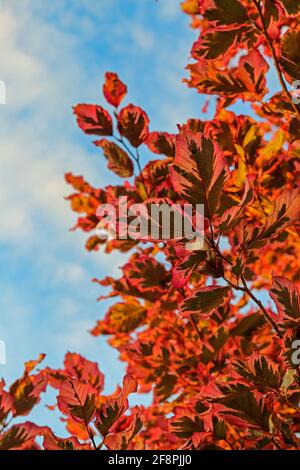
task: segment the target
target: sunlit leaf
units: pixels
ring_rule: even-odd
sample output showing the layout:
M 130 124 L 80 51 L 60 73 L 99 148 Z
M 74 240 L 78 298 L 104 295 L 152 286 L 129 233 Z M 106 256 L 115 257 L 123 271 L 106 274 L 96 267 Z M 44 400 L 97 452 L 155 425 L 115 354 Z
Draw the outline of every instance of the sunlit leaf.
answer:
M 104 96 L 108 103 L 113 106 L 118 107 L 125 96 L 127 92 L 127 88 L 125 84 L 121 81 L 116 73 L 110 72 L 105 73 L 105 82 L 103 86 L 103 92 Z
M 102 136 L 108 136 L 112 135 L 113 130 L 113 126 L 111 117 L 107 111 L 103 108 L 101 106 L 89 104 L 79 104 L 73 108 L 73 109 L 77 119 L 78 126 L 87 134 L 97 135 Z

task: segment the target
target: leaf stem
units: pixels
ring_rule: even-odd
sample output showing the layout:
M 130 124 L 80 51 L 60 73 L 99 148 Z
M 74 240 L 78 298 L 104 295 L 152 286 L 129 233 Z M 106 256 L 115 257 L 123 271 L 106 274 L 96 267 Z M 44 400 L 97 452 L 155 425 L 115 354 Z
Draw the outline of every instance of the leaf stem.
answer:
M 146 187 L 144 178 L 142 173 L 142 169 L 140 163 L 140 156 L 137 148 L 136 150 L 136 154 L 133 153 L 133 152 L 128 145 L 127 145 L 122 136 L 119 139 L 117 136 L 113 135 L 113 137 L 116 141 L 122 145 L 136 163 L 139 171 L 139 175 L 141 179 L 145 192 L 148 198 L 149 198 L 149 194 Z
M 84 406 L 81 401 L 79 395 L 78 395 L 73 383 L 70 381 L 72 387 L 76 398 L 80 404 L 83 412 L 83 415 L 85 427 L 92 442 L 93 446 L 95 450 L 98 450 L 95 442 L 93 434 L 89 426 L 85 411 Z
M 3 423 L 3 425 L 2 425 L 0 430 L 0 434 L 8 427 L 11 422 L 13 418 L 13 416 L 11 416 L 9 420 Z

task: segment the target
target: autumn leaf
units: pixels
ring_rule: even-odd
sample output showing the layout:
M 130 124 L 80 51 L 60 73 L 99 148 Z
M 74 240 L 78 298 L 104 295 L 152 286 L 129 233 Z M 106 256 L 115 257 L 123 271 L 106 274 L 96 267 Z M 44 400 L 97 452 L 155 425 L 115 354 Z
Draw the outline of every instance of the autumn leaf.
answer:
M 36 449 L 38 448 L 35 443 L 35 440 L 41 429 L 40 427 L 30 422 L 26 422 L 21 424 L 15 425 L 6 431 L 0 439 L 0 450 L 17 450 Z
M 218 402 L 223 404 L 231 410 L 235 410 L 235 415 L 248 423 L 248 426 L 258 429 L 268 434 L 271 431 L 270 426 L 270 421 L 271 415 L 264 400 L 256 397 L 254 393 L 242 385 L 235 387 L 222 398 L 218 399 Z
M 199 4 L 198 0 L 183 0 L 185 1 L 181 2 L 181 7 L 184 12 L 190 14 L 195 14 L 199 12 Z
M 300 10 L 300 4 L 297 2 L 293 0 L 280 0 L 281 4 L 282 3 L 288 14 L 297 14 Z
M 84 232 L 86 250 L 94 251 L 102 247 L 105 254 L 128 254 L 128 260 L 121 265 L 117 279 L 106 273 L 104 279 L 95 281 L 100 291 L 99 301 L 107 300 L 97 325 L 91 332 L 95 337 L 104 334 L 126 369 L 123 385 L 110 395 L 103 395 L 104 377 L 97 364 L 76 353 L 67 353 L 61 369 L 42 368 L 43 353 L 35 360 L 26 362 L 23 375 L 6 388 L 4 380 L 0 380 L 0 450 L 151 450 L 155 452 L 183 449 L 188 452 L 207 450 L 299 450 L 300 274 L 299 256 L 300 212 L 299 179 L 300 169 L 300 127 L 297 83 L 288 91 L 285 84 L 300 79 L 299 25 L 300 19 L 300 2 L 293 0 L 181 0 L 181 9 L 188 14 L 196 39 L 189 54 L 195 62 L 188 66 L 190 78 L 184 80 L 193 91 L 205 95 L 196 106 L 196 117 L 183 116 L 183 122 L 174 121 L 171 113 L 165 115 L 169 130 L 177 127 L 178 135 L 163 131 L 149 133 L 149 120 L 145 111 L 131 104 L 119 109 L 128 89 L 115 72 L 106 72 L 103 88 L 104 99 L 115 108 L 111 114 L 97 104 L 79 104 L 73 109 L 79 126 L 85 133 L 97 136 L 109 168 L 120 177 L 129 178 L 137 171 L 133 179 L 116 184 L 106 180 L 104 187 L 94 186 L 83 177 L 69 172 L 64 177 L 74 192 L 66 198 L 77 218 L 73 228 Z M 47 404 L 47 412 L 60 413 L 67 432 L 61 439 L 54 430 L 21 420 L 33 410 L 48 387 L 59 390 L 57 404 Z M 100 239 L 95 235 L 99 220 L 108 228 L 106 217 L 97 214 L 98 207 L 105 204 L 117 210 L 116 225 L 128 239 Z M 139 407 L 131 406 L 129 395 L 138 391 L 153 399 Z M 267 85 L 274 79 L 269 69 L 279 76 L 278 91 L 269 98 Z M 139 238 L 136 213 L 139 207 L 148 226 Z M 117 207 L 125 201 L 129 211 L 126 224 Z M 174 95 L 172 106 L 184 115 L 184 103 Z M 179 215 L 186 231 L 177 235 L 174 218 Z M 61 328 L 69 328 L 73 318 L 65 316 Z M 193 204 L 193 213 L 187 216 L 182 209 Z M 201 220 L 201 228 L 194 222 L 202 209 Z M 171 83 L 162 77 L 160 84 L 165 88 Z M 106 163 L 100 157 L 98 174 Z M 172 210 L 159 212 L 161 203 Z M 180 61 L 180 54 L 169 51 Z M 267 291 L 273 300 L 268 302 Z
M 151 151 L 158 154 L 162 154 L 168 157 L 175 157 L 175 135 L 164 132 L 150 132 L 148 137 L 145 143 Z
M 103 139 L 94 142 L 95 146 L 102 148 L 104 155 L 108 162 L 108 168 L 120 177 L 127 178 L 132 176 L 134 169 L 133 164 L 128 154 L 119 146 L 116 143 L 108 141 L 107 139 Z
M 104 239 L 100 239 L 97 235 L 93 235 L 87 240 L 85 246 L 88 252 L 89 251 L 96 251 L 98 250 L 100 245 L 102 245 L 106 243 L 106 240 Z
M 201 356 L 201 360 L 204 364 L 208 364 L 215 358 L 216 358 L 220 351 L 226 343 L 229 337 L 228 332 L 224 327 L 220 327 L 213 336 L 209 337 L 211 338 L 203 344 L 203 348 Z
M 137 391 L 137 381 L 131 376 L 127 374 L 123 380 L 123 387 L 120 393 L 115 397 L 110 399 L 102 405 L 98 411 L 96 420 L 95 425 L 98 430 L 104 437 L 107 436 L 111 429 L 115 424 L 118 420 L 128 408 L 128 395 Z
M 173 432 L 179 437 L 185 439 L 192 437 L 194 433 L 199 433 L 204 432 L 204 424 L 202 419 L 194 413 L 185 409 L 185 408 L 179 406 L 174 409 L 174 416 L 170 422 L 171 427 Z
M 25 370 L 28 374 L 29 373 L 34 369 L 35 369 L 37 365 L 38 365 L 43 361 L 46 356 L 45 354 L 40 354 L 37 360 L 33 360 L 25 362 Z
M 108 103 L 115 107 L 118 107 L 123 99 L 127 93 L 127 86 L 121 81 L 116 73 L 110 72 L 105 73 L 105 82 L 103 86 L 103 93 L 105 98 Z
M 80 355 L 76 353 L 72 353 L 68 352 L 65 356 L 64 362 L 64 366 L 66 374 L 71 380 L 78 380 L 82 382 L 87 382 L 99 392 L 103 391 L 104 383 L 104 376 L 100 371 L 97 363 L 88 360 Z
M 130 444 L 133 438 L 138 434 L 141 429 L 143 424 L 140 411 L 138 407 L 135 407 L 133 410 L 130 424 L 124 430 L 120 431 L 116 430 L 116 431 L 109 434 L 105 437 L 104 442 L 105 446 L 110 450 L 126 450 Z
M 159 379 L 155 388 L 155 394 L 159 399 L 160 402 L 163 402 L 171 396 L 174 392 L 174 388 L 175 388 L 177 383 L 177 379 L 176 375 L 167 373 L 164 373 Z
M 12 396 L 8 392 L 4 390 L 5 384 L 4 380 L 2 378 L 0 381 L 0 425 L 5 421 L 7 417 L 10 412 L 14 413 L 13 404 L 13 400 Z
M 234 206 L 226 210 L 222 216 L 220 222 L 220 231 L 223 232 L 227 231 L 235 227 L 240 221 L 243 216 L 244 209 L 253 201 L 255 194 L 253 184 L 256 178 L 256 175 L 247 175 L 247 177 L 243 196 L 240 204 Z
M 280 62 L 284 72 L 287 80 L 291 83 L 296 80 L 299 80 L 300 74 L 300 30 L 293 30 L 289 29 L 285 34 L 282 40 Z
M 37 403 L 39 403 L 41 393 L 45 391 L 47 383 L 46 379 L 43 374 L 38 374 L 30 376 L 25 370 L 25 372 L 22 378 L 16 380 L 10 387 L 9 391 L 12 397 L 13 401 L 14 416 L 24 416 L 28 414 Z
M 230 287 L 216 286 L 211 286 L 205 287 L 199 289 L 194 293 L 192 297 L 186 299 L 183 304 L 181 308 L 183 313 L 188 314 L 194 313 L 203 314 L 207 314 L 211 312 L 216 308 L 223 304 L 227 297 L 230 291 Z
M 246 235 L 245 246 L 249 249 L 260 247 L 265 241 L 271 239 L 281 231 L 297 222 L 299 220 L 300 212 L 300 191 L 296 188 L 294 189 L 288 189 L 282 192 L 275 201 L 272 211 L 268 217 L 264 226 L 260 227 L 256 227 Z
M 91 450 L 90 444 L 81 444 L 76 437 L 59 438 L 52 432 L 50 428 L 46 428 L 42 431 L 43 439 L 43 446 L 45 450 L 53 450 L 57 451 L 72 450 Z
M 238 66 L 227 70 L 222 69 L 212 61 L 200 60 L 196 63 L 192 64 L 187 67 L 190 72 L 191 76 L 187 82 L 190 87 L 195 87 L 200 93 L 213 94 L 217 94 L 233 100 L 240 98 L 255 101 L 261 98 L 267 93 L 266 82 L 266 74 L 269 68 L 268 64 L 258 50 L 254 49 L 246 55 L 240 58 Z
M 282 383 L 283 377 L 283 370 L 275 363 L 271 359 L 267 357 L 257 353 L 253 353 L 247 360 L 243 361 L 233 361 L 232 365 L 237 372 L 251 384 L 255 384 L 259 389 L 265 390 L 264 387 L 274 389 L 274 390 L 280 388 Z
M 265 322 L 265 320 L 263 316 L 259 313 L 253 313 L 245 316 L 238 321 L 231 331 L 231 335 L 236 336 L 246 337 L 250 335 L 254 332 L 258 330 Z
M 205 260 L 207 256 L 206 251 L 197 251 L 186 254 L 183 259 L 178 262 L 172 271 L 172 283 L 175 288 L 181 288 L 188 283 L 190 276 L 192 272 L 197 270 L 197 269 Z
M 226 178 L 227 168 L 223 153 L 217 144 L 200 133 L 196 134 L 190 131 L 186 131 L 179 134 L 176 139 L 176 154 L 174 163 L 170 168 L 174 188 L 181 196 L 185 200 L 193 204 L 203 204 L 205 207 L 206 216 L 212 216 L 218 207 L 224 183 Z
M 61 412 L 71 416 L 76 421 L 85 423 L 87 426 L 94 417 L 96 412 L 96 393 L 94 388 L 90 384 L 81 382 L 77 380 L 67 380 L 62 383 L 57 400 L 58 406 Z
M 128 333 L 134 330 L 143 324 L 146 316 L 146 311 L 137 301 L 133 300 L 129 302 L 115 303 L 109 310 L 104 320 L 98 322 L 97 326 L 93 329 L 92 333 L 95 337 L 101 334 L 122 333 Z
M 203 58 L 207 60 L 216 59 L 223 54 L 225 54 L 229 50 L 232 45 L 233 47 L 240 36 L 239 30 L 234 30 L 208 31 L 204 34 L 206 35 L 201 35 L 198 40 L 194 44 L 192 50 L 192 54 L 193 58 L 197 60 Z
M 124 137 L 126 137 L 133 147 L 139 147 L 148 138 L 149 130 L 149 119 L 146 113 L 140 108 L 131 104 L 128 105 L 128 106 L 122 109 L 118 115 L 118 127 L 120 134 Z
M 87 134 L 97 135 L 102 136 L 111 136 L 113 131 L 113 126 L 112 119 L 108 112 L 103 108 L 101 106 L 89 104 L 79 104 L 73 108 L 74 113 L 77 118 L 77 123 L 80 128 Z
M 275 303 L 278 311 L 278 316 L 274 315 L 274 319 L 281 327 L 286 328 L 290 326 L 294 327 L 299 324 L 300 318 L 300 294 L 299 290 L 295 284 L 286 278 L 281 276 L 274 276 L 270 293 L 271 297 Z
M 248 17 L 247 12 L 243 5 L 237 0 L 206 0 L 202 2 L 201 11 L 204 15 L 209 21 L 214 22 L 217 27 L 222 26 L 227 26 L 240 25 L 248 21 Z

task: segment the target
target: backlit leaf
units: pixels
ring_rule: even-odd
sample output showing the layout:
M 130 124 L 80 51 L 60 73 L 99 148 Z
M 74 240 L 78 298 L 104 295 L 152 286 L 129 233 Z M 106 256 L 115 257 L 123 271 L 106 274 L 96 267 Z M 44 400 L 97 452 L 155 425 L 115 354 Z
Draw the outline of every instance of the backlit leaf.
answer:
M 88 424 L 92 420 L 95 415 L 96 410 L 95 406 L 96 402 L 96 396 L 95 389 L 87 383 L 84 383 L 77 380 L 67 380 L 62 383 L 57 400 L 60 411 L 66 414 L 71 415 L 73 420 Z
M 206 0 L 203 2 L 202 10 L 206 18 L 210 21 L 214 22 L 218 26 L 229 26 L 242 24 L 246 22 L 248 18 L 247 12 L 241 2 L 237 0 Z
M 127 92 L 127 86 L 121 81 L 116 73 L 110 72 L 105 73 L 105 82 L 103 86 L 103 92 L 104 96 L 108 103 L 117 108 L 123 99 Z
M 130 158 L 126 152 L 119 146 L 116 143 L 108 141 L 107 139 L 103 139 L 94 142 L 95 146 L 102 148 L 104 155 L 108 162 L 108 168 L 119 176 L 124 178 L 132 177 L 134 169 L 133 164 Z
M 284 327 L 289 325 L 291 326 L 299 324 L 300 320 L 300 293 L 298 288 L 291 281 L 284 277 L 278 276 L 274 276 L 272 286 L 270 292 L 272 298 L 276 305 L 278 312 L 278 317 L 274 316 L 275 321 L 279 323 L 280 326 Z
M 219 204 L 221 194 L 226 177 L 227 166 L 222 152 L 218 145 L 200 133 L 196 134 L 189 131 L 184 131 L 177 136 L 176 141 L 176 154 L 174 163 L 170 169 L 173 180 L 174 189 L 187 201 L 194 204 L 204 204 L 206 215 L 213 215 Z
M 87 134 L 97 135 L 102 136 L 108 136 L 112 135 L 113 128 L 112 119 L 108 112 L 103 108 L 101 106 L 89 104 L 79 104 L 73 108 L 73 109 L 77 119 L 78 126 Z
M 227 298 L 230 291 L 230 287 L 215 286 L 205 287 L 198 289 L 192 297 L 185 300 L 181 308 L 183 312 L 187 314 L 194 313 L 203 314 L 207 314 L 224 303 L 225 299 Z
M 299 80 L 300 74 L 300 30 L 293 30 L 289 29 L 285 34 L 282 40 L 282 44 L 280 62 L 286 77 L 289 82 L 291 83 L 296 80 Z
M 131 375 L 126 375 L 123 380 L 123 387 L 120 393 L 115 397 L 111 398 L 101 406 L 97 413 L 97 417 L 95 425 L 98 430 L 104 437 L 108 435 L 109 432 L 112 427 L 128 408 L 128 395 L 137 391 L 137 382 Z
M 149 149 L 153 152 L 158 154 L 162 154 L 169 157 L 175 157 L 175 135 L 163 132 L 150 132 L 146 142 L 145 142 Z
M 118 128 L 122 136 L 126 137 L 133 147 L 138 147 L 147 140 L 149 132 L 149 121 L 148 117 L 144 111 L 140 108 L 131 104 L 121 110 L 118 116 Z

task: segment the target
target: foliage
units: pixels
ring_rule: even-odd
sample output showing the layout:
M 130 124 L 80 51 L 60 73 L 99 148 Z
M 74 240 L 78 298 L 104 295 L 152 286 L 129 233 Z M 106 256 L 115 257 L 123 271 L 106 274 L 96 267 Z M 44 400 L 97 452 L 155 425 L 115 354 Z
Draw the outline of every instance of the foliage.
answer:
M 91 234 L 86 246 L 89 251 L 98 250 L 128 252 L 129 259 L 118 279 L 107 277 L 96 282 L 110 289 L 108 297 L 118 297 L 117 301 L 91 331 L 94 336 L 109 335 L 109 342 L 128 366 L 123 386 L 110 396 L 103 395 L 103 376 L 97 365 L 76 354 L 67 353 L 62 370 L 38 369 L 43 357 L 26 364 L 23 377 L 6 390 L 4 380 L 0 385 L 0 449 L 37 449 L 36 436 L 43 436 L 43 449 L 237 449 L 298 449 L 300 426 L 300 388 L 299 367 L 292 359 L 293 341 L 300 339 L 299 192 L 300 108 L 294 101 L 288 85 L 300 77 L 300 3 L 292 0 L 184 0 L 182 10 L 190 15 L 192 26 L 199 35 L 192 48 L 193 62 L 188 65 L 189 78 L 184 81 L 199 93 L 215 96 L 216 109 L 213 119 L 195 118 L 178 125 L 178 135 L 149 130 L 149 119 L 144 110 L 132 104 L 118 109 L 128 90 L 115 73 L 106 73 L 103 90 L 105 99 L 115 108 L 111 113 L 98 104 L 79 104 L 73 108 L 79 127 L 88 135 L 102 136 L 95 146 L 102 149 L 110 170 L 129 181 L 102 189 L 94 188 L 80 176 L 66 174 L 66 180 L 75 190 L 69 197 L 72 209 L 79 214 L 75 227 Z M 119 196 L 127 196 L 129 206 L 165 199 L 174 203 L 203 203 L 205 208 L 205 243 L 201 250 L 187 250 L 182 240 L 168 240 L 163 243 L 132 240 L 99 240 L 94 232 L 99 221 L 95 213 L 99 204 L 108 203 L 115 205 Z M 65 420 L 70 437 L 65 439 L 55 436 L 52 430 L 29 423 L 16 424 L 10 421 L 29 414 L 48 385 L 58 390 L 57 405 Z M 128 395 L 137 391 L 154 394 L 151 406 L 129 407 Z M 267 85 L 268 71 L 272 64 L 283 90 L 269 98 Z M 252 115 L 236 114 L 231 106 L 239 100 L 247 103 Z M 142 168 L 140 152 L 144 144 L 155 157 Z

